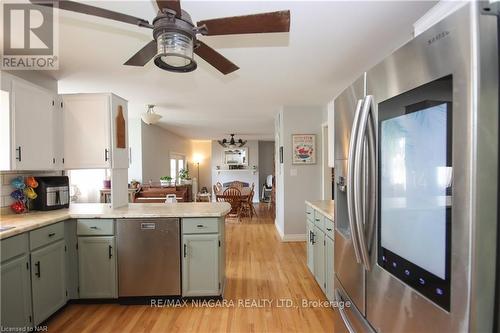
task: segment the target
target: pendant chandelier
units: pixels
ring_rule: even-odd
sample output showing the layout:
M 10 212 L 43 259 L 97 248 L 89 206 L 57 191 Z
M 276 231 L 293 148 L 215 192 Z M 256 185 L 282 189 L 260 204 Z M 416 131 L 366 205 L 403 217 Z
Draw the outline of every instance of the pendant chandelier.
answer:
M 218 143 L 222 146 L 226 148 L 233 148 L 242 147 L 246 144 L 247 140 L 242 140 L 241 138 L 237 140 L 234 139 L 234 135 L 236 134 L 230 134 L 230 138 L 229 140 L 224 138 L 223 140 L 218 140 Z
M 147 111 L 146 111 L 141 114 L 141 118 L 143 122 L 149 125 L 155 124 L 158 123 L 162 116 L 154 112 L 154 109 L 155 105 L 150 105 L 152 104 L 148 105 L 147 106 Z

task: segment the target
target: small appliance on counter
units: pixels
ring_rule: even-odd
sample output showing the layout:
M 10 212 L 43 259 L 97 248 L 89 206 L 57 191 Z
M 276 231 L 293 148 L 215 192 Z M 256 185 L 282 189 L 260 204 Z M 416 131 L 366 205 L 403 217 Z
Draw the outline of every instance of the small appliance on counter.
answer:
M 35 177 L 35 178 L 39 185 L 36 189 L 37 197 L 34 201 L 34 209 L 43 211 L 54 210 L 64 208 L 68 208 L 70 200 L 69 195 L 69 178 L 66 176 L 49 176 L 45 177 Z

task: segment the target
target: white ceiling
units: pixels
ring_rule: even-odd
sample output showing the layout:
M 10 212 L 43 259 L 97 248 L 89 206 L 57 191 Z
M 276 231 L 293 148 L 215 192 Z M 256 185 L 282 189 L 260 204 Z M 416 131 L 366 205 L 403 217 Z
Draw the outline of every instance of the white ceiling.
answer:
M 233 132 L 243 137 L 264 139 L 273 138 L 273 117 L 281 105 L 324 105 L 361 73 L 368 69 L 410 38 L 412 31 L 412 24 L 435 3 L 429 1 L 411 2 L 405 1 L 371 2 L 349 1 L 340 2 L 282 1 L 274 2 L 262 1 L 244 2 L 182 1 L 182 8 L 190 13 L 195 22 L 203 19 L 287 9 L 291 10 L 291 33 L 229 36 L 200 37 L 207 43 L 239 66 L 240 70 L 225 77 L 198 57 L 198 69 L 191 73 L 173 73 L 162 71 L 151 62 L 143 68 L 122 66 L 124 62 L 151 39 L 152 30 L 94 17 L 61 11 L 60 17 L 59 71 L 50 74 L 59 80 L 60 93 L 79 92 L 113 92 L 129 100 L 130 112 L 140 114 L 146 104 L 157 104 L 156 111 L 163 115 L 160 125 L 184 137 L 196 139 L 214 139 Z M 156 6 L 153 1 L 115 1 L 84 2 L 151 20 L 156 14 Z

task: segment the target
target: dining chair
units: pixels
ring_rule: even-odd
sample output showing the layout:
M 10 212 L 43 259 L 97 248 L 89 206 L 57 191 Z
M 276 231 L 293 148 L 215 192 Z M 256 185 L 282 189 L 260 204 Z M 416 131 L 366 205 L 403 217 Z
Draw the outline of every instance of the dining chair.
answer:
M 241 196 L 241 192 L 238 188 L 234 187 L 229 187 L 224 191 L 222 196 L 221 197 L 223 201 L 230 203 L 231 207 L 231 210 L 229 214 L 234 215 L 236 215 L 239 221 L 241 219 L 242 203 Z
M 237 188 L 241 190 L 244 187 L 244 183 L 239 181 L 233 181 L 231 187 L 233 187 Z
M 253 188 L 252 188 L 249 195 L 243 200 L 242 201 L 242 211 L 249 214 L 247 215 L 251 218 L 253 218 L 254 214 L 256 216 L 258 216 L 257 212 L 253 204 L 253 200 L 254 194 L 255 193 Z

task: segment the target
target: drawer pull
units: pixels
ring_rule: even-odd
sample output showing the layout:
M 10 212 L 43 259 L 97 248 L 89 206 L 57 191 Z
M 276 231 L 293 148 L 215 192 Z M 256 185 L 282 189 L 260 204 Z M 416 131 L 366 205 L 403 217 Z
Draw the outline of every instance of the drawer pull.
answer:
M 196 228 L 205 228 L 205 226 L 200 224 L 196 226 L 198 227 Z
M 332 229 L 331 228 L 327 228 L 326 227 L 327 231 L 332 231 Z
M 94 229 L 95 230 L 100 229 L 96 226 L 91 226 L 90 229 Z
M 315 221 L 319 222 L 321 220 L 319 219 L 315 219 Z
M 55 236 L 55 233 L 50 233 L 49 232 L 48 237 L 52 237 Z
M 310 212 L 306 212 L 307 215 L 310 215 L 312 213 Z

